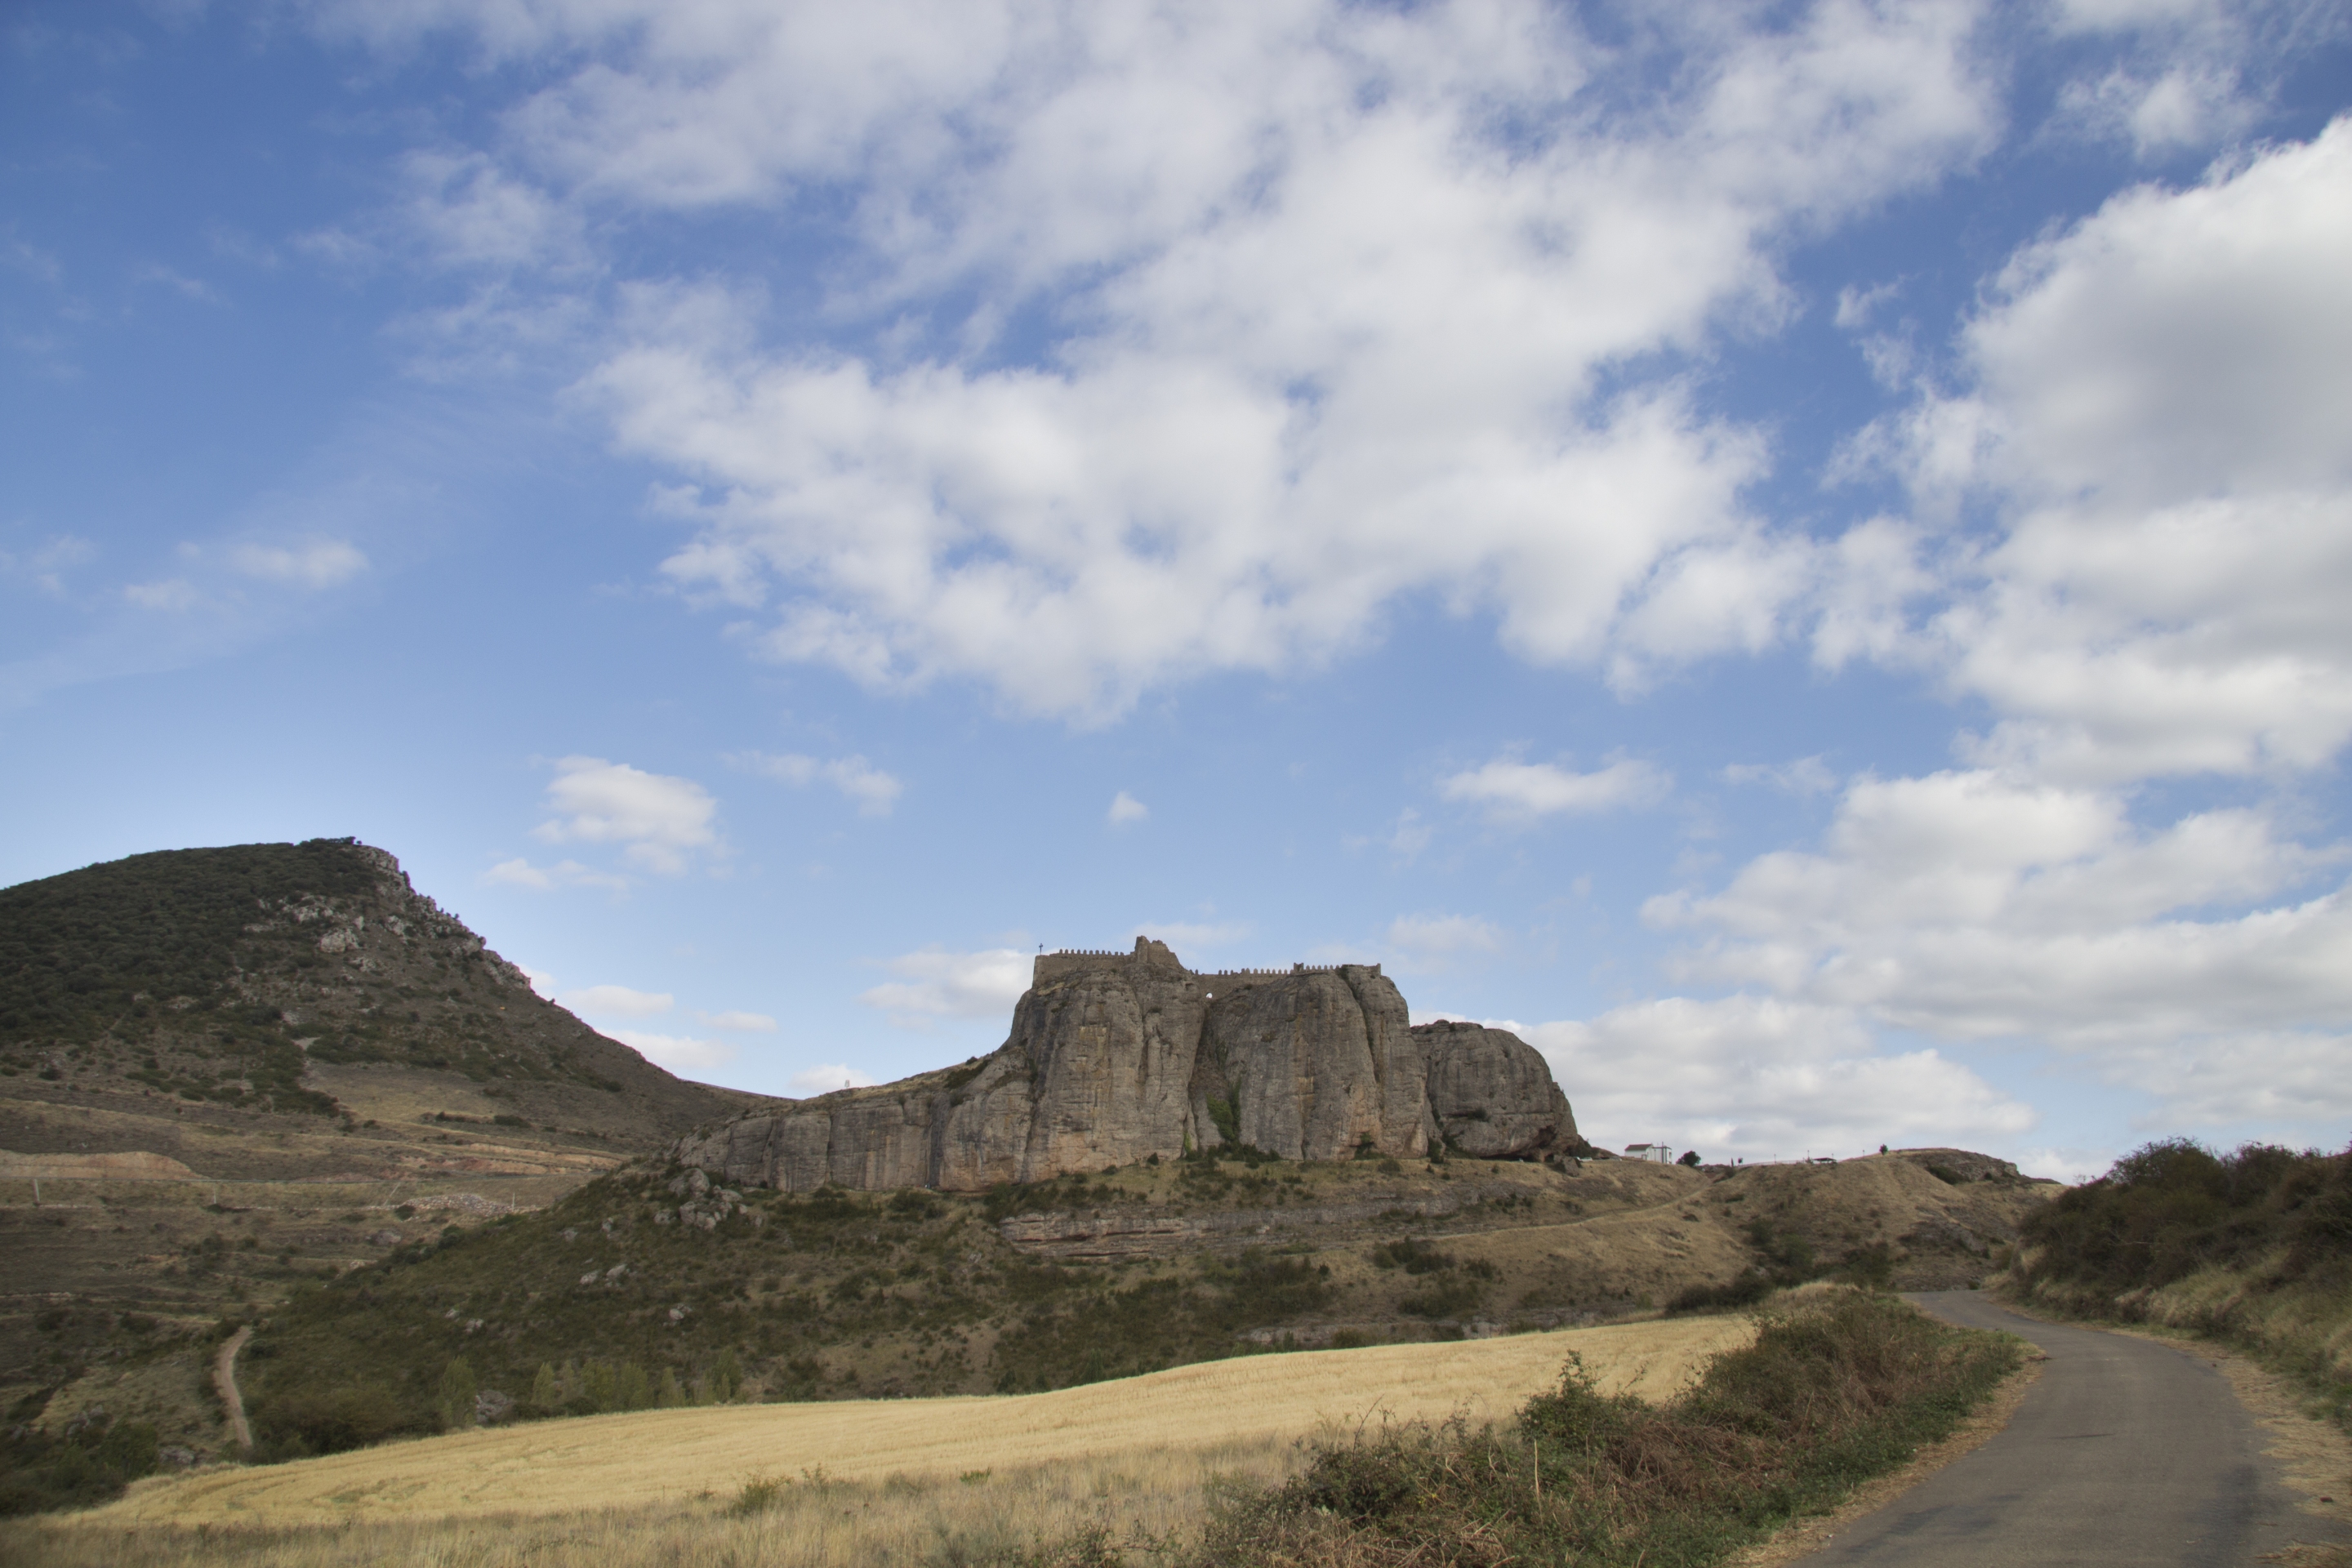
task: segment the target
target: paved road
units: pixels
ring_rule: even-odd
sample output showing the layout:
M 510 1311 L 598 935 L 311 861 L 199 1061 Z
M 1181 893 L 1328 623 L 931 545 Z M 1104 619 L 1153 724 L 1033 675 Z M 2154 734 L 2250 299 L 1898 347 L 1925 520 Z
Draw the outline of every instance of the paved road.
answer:
M 1966 1327 L 2005 1329 L 2037 1344 L 2050 1359 L 2006 1429 L 1890 1503 L 1843 1528 L 1830 1543 L 1797 1561 L 1802 1568 L 2238 1568 L 2289 1543 L 2342 1539 L 2329 1522 L 2300 1512 L 2261 1448 L 2259 1430 L 2214 1367 L 2191 1354 L 2136 1338 L 2030 1320 L 1964 1289 L 1912 1297 L 1927 1310 Z

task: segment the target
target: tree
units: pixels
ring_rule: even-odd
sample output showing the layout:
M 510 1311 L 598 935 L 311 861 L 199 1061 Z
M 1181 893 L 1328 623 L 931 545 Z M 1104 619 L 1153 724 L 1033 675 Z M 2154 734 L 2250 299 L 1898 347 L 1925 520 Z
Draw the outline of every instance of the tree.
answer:
M 452 1358 L 445 1369 L 438 1386 L 436 1407 L 444 1430 L 465 1430 L 474 1426 L 476 1421 L 475 1403 L 478 1388 L 475 1373 L 464 1357 Z
M 1684 1166 L 1696 1168 L 1701 1164 L 1701 1158 L 1696 1151 L 1685 1151 L 1681 1156 L 1678 1163 Z
M 541 1413 L 552 1412 L 562 1402 L 561 1385 L 551 1363 L 542 1363 L 533 1381 L 529 1403 Z

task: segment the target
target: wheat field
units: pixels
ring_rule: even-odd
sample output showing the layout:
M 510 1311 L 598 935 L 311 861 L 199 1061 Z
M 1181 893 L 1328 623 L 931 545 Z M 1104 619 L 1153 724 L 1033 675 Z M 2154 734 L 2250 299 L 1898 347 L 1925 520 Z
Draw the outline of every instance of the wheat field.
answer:
M 985 1491 L 999 1479 L 1077 1468 L 1097 1477 L 1160 1475 L 1171 1496 L 1194 1490 L 1211 1468 L 1268 1474 L 1295 1438 L 1325 1427 L 1463 1415 L 1474 1421 L 1506 1418 L 1527 1395 L 1553 1384 L 1572 1350 L 1605 1387 L 1659 1399 L 1677 1389 L 1704 1360 L 1753 1334 L 1745 1319 L 1699 1318 L 1440 1343 L 1251 1356 L 1037 1394 L 673 1409 L 537 1423 L 394 1445 L 272 1467 L 232 1468 L 141 1482 L 121 1500 L 78 1518 L 80 1529 L 112 1531 L 150 1524 L 277 1527 L 650 1509 L 732 1498 L 757 1477 L 874 1489 Z M 1081 1489 L 1107 1498 L 1120 1489 L 1108 1482 Z

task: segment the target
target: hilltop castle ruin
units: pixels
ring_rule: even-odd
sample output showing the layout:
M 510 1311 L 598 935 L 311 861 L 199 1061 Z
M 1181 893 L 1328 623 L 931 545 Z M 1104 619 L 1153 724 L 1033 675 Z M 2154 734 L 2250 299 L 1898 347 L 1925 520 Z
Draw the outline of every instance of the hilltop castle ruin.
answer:
M 1446 1146 L 1486 1158 L 1535 1158 L 1580 1144 L 1570 1108 L 1538 1054 L 1510 1033 L 1457 1022 L 1411 1026 L 1405 1002 L 1377 964 L 1192 973 L 1160 942 L 1139 937 L 1133 951 L 1041 953 L 1005 1043 L 984 1059 L 876 1088 L 846 1090 L 741 1118 L 681 1142 L 677 1157 L 725 1181 L 798 1191 L 825 1184 L 868 1189 L 921 1186 L 966 1191 L 1241 1143 L 1292 1159 L 1342 1160 L 1364 1152 L 1412 1157 Z

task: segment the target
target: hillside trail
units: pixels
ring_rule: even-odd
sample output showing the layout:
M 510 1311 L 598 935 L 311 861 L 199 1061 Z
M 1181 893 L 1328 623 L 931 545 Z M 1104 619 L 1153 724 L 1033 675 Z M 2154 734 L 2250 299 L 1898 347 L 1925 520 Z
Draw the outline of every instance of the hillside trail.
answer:
M 2049 1359 L 2005 1429 L 1890 1502 L 1842 1526 L 1831 1542 L 1793 1561 L 1790 1568 L 1975 1568 L 1996 1563 L 2007 1568 L 2220 1568 L 2295 1561 L 2295 1549 L 2352 1541 L 2345 1526 L 2305 1510 L 2264 1447 L 2261 1432 L 2224 1377 L 2205 1359 L 2168 1344 L 2024 1317 L 1973 1291 L 1922 1292 L 1909 1298 L 1933 1314 L 1963 1327 L 2002 1330 L 2034 1343 Z
M 220 1348 L 215 1362 L 214 1381 L 223 1405 L 231 1438 L 237 1448 L 250 1450 L 252 1439 L 236 1374 L 236 1359 L 253 1333 L 250 1324 L 239 1328 Z

